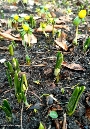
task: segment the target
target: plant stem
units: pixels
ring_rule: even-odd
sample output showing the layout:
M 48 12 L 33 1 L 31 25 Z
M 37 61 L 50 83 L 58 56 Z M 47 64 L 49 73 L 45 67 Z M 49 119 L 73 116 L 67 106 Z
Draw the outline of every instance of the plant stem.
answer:
M 76 28 L 76 44 L 74 45 L 78 45 L 77 41 L 78 35 L 78 25 Z

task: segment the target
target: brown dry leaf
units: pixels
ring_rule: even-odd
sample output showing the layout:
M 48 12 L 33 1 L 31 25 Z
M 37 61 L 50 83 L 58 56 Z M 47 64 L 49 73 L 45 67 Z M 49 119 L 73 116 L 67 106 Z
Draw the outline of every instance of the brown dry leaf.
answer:
M 57 17 L 56 16 L 56 15 L 52 10 L 50 13 L 53 18 Z
M 53 28 L 53 26 L 49 25 L 47 25 L 45 29 L 45 32 L 52 32 Z M 43 32 L 42 28 L 39 27 L 39 28 L 34 31 L 38 32 Z M 55 28 L 55 30 L 56 30 L 56 29 Z
M 88 118 L 89 122 L 90 120 L 90 107 L 87 107 L 86 110 L 85 117 Z
M 69 31 L 69 27 L 65 25 L 54 25 L 54 29 L 56 30 L 57 29 L 61 29 L 61 28 L 65 29 Z M 45 29 L 45 32 L 52 32 L 53 28 L 53 26 L 51 25 L 47 25 Z M 38 27 L 40 28 L 35 29 L 36 32 L 43 32 L 42 28 Z
M 58 19 L 56 19 L 55 23 L 56 21 L 56 24 L 65 24 L 65 21 Z
M 0 37 L 1 35 L 4 39 L 5 38 L 9 40 L 12 40 L 21 41 L 21 38 L 16 38 L 11 35 L 7 33 L 4 33 L 0 32 Z
M 85 69 L 80 65 L 75 63 L 69 64 L 67 62 L 63 62 L 62 65 L 70 69 L 76 70 L 80 70 L 85 71 Z
M 58 39 L 56 39 L 55 42 L 58 46 L 62 48 L 66 51 L 68 50 L 68 45 L 67 47 L 66 41 L 62 40 L 62 42 L 58 41 Z
M 57 28 L 66 29 L 68 31 L 70 31 L 69 26 L 65 25 L 54 25 L 54 28 L 59 29 Z
M 4 33 L 9 34 L 11 33 L 12 29 L 7 29 L 9 30 L 4 31 Z
M 28 45 L 29 43 L 32 44 L 37 43 L 37 38 L 32 34 L 27 34 L 29 35 L 25 34 L 24 36 L 24 40 Z
M 7 25 L 8 24 L 8 20 L 6 19 L 0 19 L 0 23 L 3 24 Z
M 71 22 L 72 20 L 72 18 L 71 17 L 67 15 L 68 16 L 60 16 L 59 19 L 64 21 L 65 22 Z
M 61 34 L 59 38 L 56 38 L 55 42 L 58 46 L 62 48 L 66 51 L 68 50 L 68 45 L 67 47 L 66 40 L 67 34 L 63 32 L 61 32 Z

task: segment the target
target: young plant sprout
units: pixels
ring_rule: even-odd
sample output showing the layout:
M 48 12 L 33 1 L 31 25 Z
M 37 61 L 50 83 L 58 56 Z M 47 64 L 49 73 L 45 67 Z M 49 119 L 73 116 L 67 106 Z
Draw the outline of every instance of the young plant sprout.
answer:
M 27 103 L 26 92 L 28 88 L 26 76 L 24 73 L 20 78 L 18 73 L 19 72 L 15 71 L 14 80 L 15 94 L 19 103 L 24 102 L 24 103 L 27 107 L 29 104 Z
M 18 60 L 15 58 L 13 58 L 12 61 L 12 63 L 8 61 L 9 62 L 5 62 L 5 66 L 7 67 L 6 73 L 8 81 L 9 84 L 12 89 L 13 85 L 13 78 L 16 70 L 19 74 L 20 70 Z
M 14 52 L 13 45 L 11 44 L 8 46 L 10 55 L 13 56 L 14 54 Z
M 9 102 L 5 99 L 4 98 L 2 105 L 0 105 L 0 108 L 5 112 L 6 118 L 10 123 L 12 120 L 13 115 L 12 112 Z
M 30 15 L 29 24 L 31 28 L 35 27 L 36 26 L 36 22 L 33 16 L 34 15 Z
M 64 94 L 65 90 L 64 88 L 61 88 L 61 93 Z
M 20 70 L 18 60 L 17 58 L 13 58 L 12 60 L 12 64 L 15 72 L 16 71 L 19 72 Z
M 69 104 L 68 102 L 66 109 L 67 107 L 67 114 L 70 116 L 74 114 L 72 113 L 74 113 L 77 106 L 78 102 L 80 98 L 80 97 L 85 89 L 85 86 L 80 86 L 82 87 L 76 86 L 69 101 Z
M 54 74 L 56 78 L 56 82 L 58 82 L 60 77 L 59 78 L 60 74 L 61 67 L 63 60 L 63 54 L 60 52 L 58 52 L 57 55 L 56 66 L 55 64 Z
M 90 35 L 86 40 L 83 46 L 83 49 L 85 53 L 90 45 Z
M 28 54 L 26 54 L 26 63 L 28 66 L 29 64 L 30 66 L 31 60 Z
M 11 43 L 8 47 L 10 55 L 13 56 L 14 54 L 14 50 L 17 45 L 16 46 L 15 41 L 11 41 Z
M 78 16 L 74 19 L 73 23 L 76 27 L 76 34 L 74 39 L 73 42 L 74 45 L 78 45 L 77 39 L 78 37 L 78 28 L 81 22 L 82 24 L 84 21 L 85 16 L 86 18 L 86 10 L 81 10 L 78 14 Z
M 50 17 L 52 18 L 48 18 L 49 21 L 48 21 L 52 26 L 53 27 L 52 32 L 53 38 L 54 36 L 54 26 L 56 22 L 56 18 Z
M 43 124 L 41 123 L 43 122 L 40 122 L 39 127 L 38 129 L 45 129 Z
M 4 18 L 4 11 L 2 10 L 0 11 L 1 17 L 3 20 Z
M 8 71 L 9 71 L 10 74 L 13 74 L 14 72 L 14 70 L 12 64 L 8 61 L 9 62 L 5 62 L 5 66 L 6 66 Z

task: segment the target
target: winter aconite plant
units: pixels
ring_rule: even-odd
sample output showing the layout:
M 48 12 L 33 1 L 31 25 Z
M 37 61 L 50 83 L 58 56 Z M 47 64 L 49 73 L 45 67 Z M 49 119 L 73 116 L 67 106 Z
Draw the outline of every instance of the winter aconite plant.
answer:
M 26 35 L 28 39 L 29 47 L 30 45 L 30 36 L 28 35 L 31 35 L 33 31 L 32 28 L 29 27 L 29 24 L 25 23 L 26 24 L 22 24 L 22 29 L 20 30 L 20 34 L 24 43 L 23 43 L 25 47 L 26 42 L 25 44 L 25 41 L 24 36 Z
M 79 86 L 81 87 L 77 86 L 76 86 L 73 92 L 68 104 L 67 105 L 67 114 L 70 116 L 74 114 L 72 113 L 74 113 L 77 106 L 79 100 L 82 94 L 85 89 L 85 86 Z
M 82 24 L 85 20 L 86 14 L 86 10 L 81 10 L 78 14 L 78 15 L 73 21 L 73 23 L 76 27 L 76 34 L 74 39 L 73 42 L 74 45 L 78 45 L 77 39 L 78 37 L 78 28 L 81 22 Z

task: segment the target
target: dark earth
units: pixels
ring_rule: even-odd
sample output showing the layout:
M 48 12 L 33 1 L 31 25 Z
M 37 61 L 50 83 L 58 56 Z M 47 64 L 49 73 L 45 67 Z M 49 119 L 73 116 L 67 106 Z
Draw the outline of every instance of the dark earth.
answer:
M 16 42 L 17 45 L 15 49 L 14 56 L 18 59 L 20 66 L 21 71 L 26 73 L 28 82 L 28 84 L 27 99 L 29 104 L 33 105 L 27 109 L 24 104 L 23 106 L 22 123 L 23 129 L 38 129 L 40 121 L 42 122 L 46 129 L 90 129 L 90 46 L 84 54 L 83 47 L 83 43 L 85 42 L 86 32 L 86 26 L 85 24 L 79 27 L 79 32 L 80 30 L 81 35 L 78 39 L 79 46 L 73 46 L 72 43 L 73 38 L 75 33 L 75 29 L 71 22 L 64 23 L 70 27 L 70 31 L 63 30 L 68 36 L 66 40 L 69 47 L 67 51 L 65 51 L 62 49 L 58 49 L 55 44 L 54 39 L 51 33 L 49 38 L 47 38 L 41 33 L 34 33 L 37 38 L 38 42 L 30 47 L 28 47 L 28 52 L 31 59 L 31 65 L 29 66 L 25 65 L 25 54 L 26 54 L 24 46 L 20 42 Z M 0 63 L 0 104 L 2 104 L 2 99 L 7 99 L 9 102 L 13 113 L 15 117 L 11 123 L 6 120 L 5 114 L 1 109 L 0 112 L 0 129 L 20 129 L 21 127 L 21 112 L 22 106 L 18 103 L 14 93 L 14 89 L 9 86 L 6 74 L 6 68 L 3 63 Z M 86 88 L 80 99 L 77 107 L 74 114 L 71 116 L 66 115 L 66 124 L 67 128 L 63 128 L 63 124 L 64 118 L 63 116 L 66 111 L 66 106 L 73 91 L 73 86 L 77 85 L 81 86 L 85 86 Z M 62 66 L 60 76 L 60 80 L 57 84 L 54 80 L 55 80 L 55 78 L 53 73 L 54 69 L 56 60 L 56 53 L 60 50 L 63 54 L 64 58 L 64 62 L 65 61 L 69 63 L 75 63 L 80 65 L 85 69 L 83 70 L 78 70 L 70 69 L 66 67 Z M 25 9 L 24 9 L 22 4 L 17 5 L 18 9 L 12 11 L 9 7 L 10 5 L 1 3 L 0 8 L 4 11 L 5 17 L 5 18 L 10 17 L 11 14 L 20 13 L 25 13 L 29 14 L 31 13 L 35 13 L 35 11 L 36 5 L 32 10 L 28 10 L 28 6 L 25 5 Z M 11 61 L 12 57 L 10 56 L 8 51 L 5 49 L 10 43 L 10 41 L 6 40 L 0 40 L 0 59 L 6 59 L 6 61 Z M 77 11 L 80 6 L 83 3 L 75 3 L 77 6 L 71 3 L 71 7 L 74 13 L 74 15 L 71 15 L 72 20 L 75 15 L 79 12 Z M 53 119 L 48 116 L 48 114 L 50 110 L 54 110 L 58 112 L 58 117 L 57 119 Z M 52 96 L 57 99 L 57 101 L 53 100 L 47 96 L 40 97 L 44 94 L 54 95 Z M 87 21 L 89 25 L 90 23 L 90 13 L 87 17 Z M 41 81 L 40 82 L 39 85 L 33 82 L 37 80 Z M 65 89 L 64 93 L 60 92 L 63 87 Z M 62 4 L 62 9 L 67 8 L 65 7 L 67 6 Z M 88 31 L 86 35 L 90 36 L 90 31 Z M 37 109 L 37 112 L 35 113 L 34 109 Z M 3 27 L 3 29 L 7 29 L 9 28 Z M 58 11 L 58 14 L 60 17 L 61 13 L 60 15 Z

